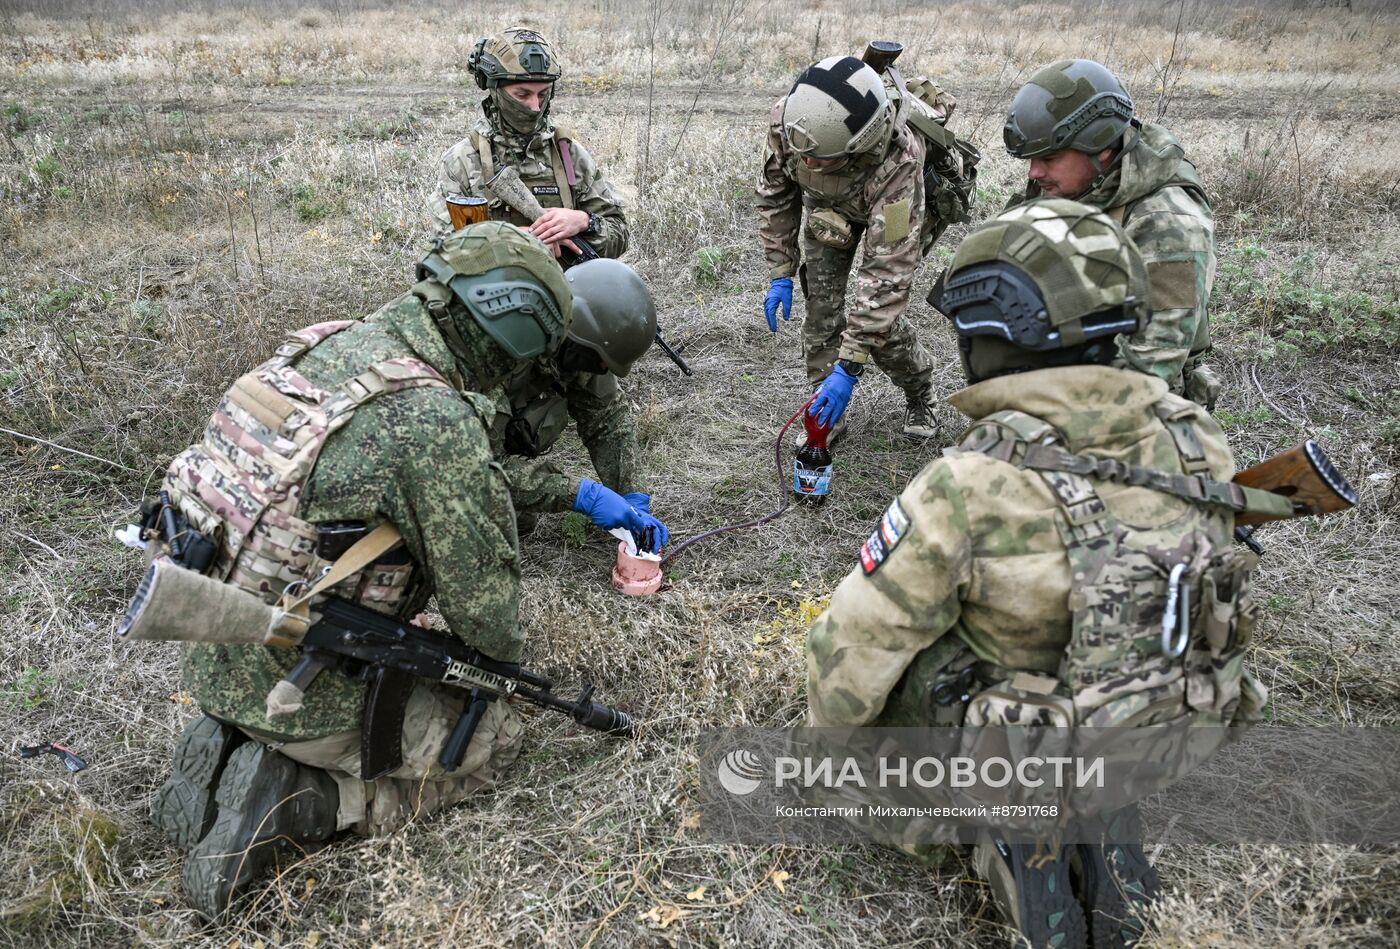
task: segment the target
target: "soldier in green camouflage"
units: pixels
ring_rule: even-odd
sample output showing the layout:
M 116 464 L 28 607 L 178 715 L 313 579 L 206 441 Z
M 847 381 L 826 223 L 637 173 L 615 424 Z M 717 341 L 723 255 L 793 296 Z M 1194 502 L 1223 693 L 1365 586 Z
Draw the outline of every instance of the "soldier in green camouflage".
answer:
M 537 514 L 570 510 L 581 481 L 564 473 L 546 456 L 572 419 L 601 483 L 650 512 L 633 414 L 618 382 L 651 346 L 656 334 L 656 309 L 647 288 L 630 269 L 615 261 L 597 261 L 564 271 L 578 298 L 596 298 L 606 291 L 610 306 L 597 312 L 576 298 L 572 323 L 560 353 L 521 365 L 492 395 L 497 403 L 496 421 L 491 430 L 493 449 L 506 470 L 521 534 L 530 530 Z
M 582 235 L 599 255 L 616 259 L 627 249 L 628 229 L 620 197 L 572 130 L 556 125 L 549 112 L 561 68 L 550 43 L 535 31 L 516 27 L 478 41 L 467 63 L 478 86 L 488 93 L 481 103 L 484 113 L 467 136 L 451 147 L 440 160 L 437 185 L 429 205 L 439 237 L 453 230 L 446 199 L 452 195 L 488 197 L 483 186 L 503 167 L 512 166 L 546 212 L 532 223 L 494 198 L 490 203 L 491 218 L 527 227 L 559 256 L 561 243 L 576 251 L 569 238 Z
M 931 360 L 905 313 L 916 268 L 944 223 L 927 213 L 925 197 L 925 141 L 910 125 L 907 110 L 924 106 L 905 90 L 893 99 L 879 73 L 855 57 L 831 57 L 809 66 L 773 108 L 762 168 L 757 180 L 759 235 L 769 267 L 770 287 L 764 306 L 769 329 L 776 332 L 778 311 L 790 318 L 793 275 L 799 278 L 807 304 L 803 338 L 808 382 L 821 387 L 812 411 L 823 425 L 838 425 L 859 377 L 872 359 L 907 396 L 903 430 L 910 438 L 925 439 L 936 434 Z M 844 307 L 847 287 L 858 250 L 862 253 L 849 315 Z M 944 120 L 953 101 L 944 95 Z
M 1217 265 L 1213 214 L 1198 174 L 1179 143 L 1166 128 L 1134 118 L 1133 103 L 1116 76 L 1094 61 L 1077 59 L 1056 62 L 1037 71 L 1014 97 L 1004 128 L 1004 141 L 1011 156 L 1029 160 L 1029 182 L 1024 198 L 1041 196 L 1070 198 L 1101 209 L 1121 225 L 1143 255 L 1151 280 L 1151 312 L 1142 329 L 1120 341 L 1121 364 L 1167 381 L 1171 391 L 1212 409 L 1219 391 L 1219 379 L 1201 359 L 1211 346 L 1208 305 Z
M 1134 333 L 1144 315 L 1148 278 L 1141 257 L 1117 224 L 1093 208 L 1064 199 L 1026 201 L 979 227 L 961 244 L 945 278 L 937 307 L 954 322 L 969 387 L 952 396 L 952 404 L 974 421 L 957 448 L 923 469 L 888 508 L 807 639 L 808 698 L 811 724 L 826 726 L 991 726 L 1035 722 L 1064 727 L 1191 720 L 1219 724 L 1252 720 L 1263 706 L 1263 690 L 1242 669 L 1243 631 L 1226 649 L 1167 655 L 1160 642 L 1171 577 L 1230 595 L 1192 616 L 1193 630 L 1218 615 L 1245 631 L 1253 555 L 1233 550 L 1231 511 L 1202 501 L 1199 478 L 1229 481 L 1235 469 L 1223 432 L 1203 408 L 1170 392 L 1161 378 L 1113 366 L 1119 336 Z M 1128 944 L 1140 930 L 1141 908 L 1157 889 L 1156 875 L 1134 841 L 1135 811 L 1129 808 L 1104 818 L 1113 825 L 1113 844 L 1053 847 L 1031 866 L 1026 850 L 985 831 L 974 860 L 1013 922 L 1033 946 L 1082 947 L 1091 925 L 1096 948 Z M 948 851 L 894 832 L 883 838 L 931 862 Z M 1071 893 L 1069 864 L 1076 866 L 1080 906 Z
M 494 405 L 483 393 L 502 383 L 522 362 L 555 354 L 564 341 L 575 306 L 606 315 L 617 287 L 605 280 L 593 285 L 597 298 L 576 294 L 542 242 L 512 225 L 492 222 L 466 228 L 441 243 L 419 264 L 419 283 L 364 322 L 336 321 L 301 330 L 226 393 L 200 441 L 174 459 L 164 484 L 176 509 L 217 548 L 210 574 L 275 604 L 284 591 L 319 576 L 341 555 L 324 549 L 324 538 L 392 523 L 404 541 L 331 589 L 335 595 L 397 617 L 412 617 L 432 595 L 452 633 L 493 660 L 516 661 L 525 643 L 518 616 L 520 570 L 510 485 L 491 448 Z M 296 650 L 193 641 L 186 651 L 185 682 L 204 713 L 179 737 L 172 774 L 155 798 L 152 817 L 187 852 L 184 879 L 189 900 L 205 915 L 217 916 L 287 845 L 316 846 L 339 830 L 381 834 L 491 785 L 518 754 L 522 726 L 505 702 L 490 703 L 459 768 L 445 773 L 437 758 L 463 707 L 463 692 L 420 682 L 407 698 L 399 768 L 372 782 L 359 779 L 365 682 L 331 667 L 315 678 L 298 710 L 278 710 L 268 697 L 298 659 Z M 582 483 L 577 505 L 605 529 L 652 530 L 660 524 L 603 486 Z

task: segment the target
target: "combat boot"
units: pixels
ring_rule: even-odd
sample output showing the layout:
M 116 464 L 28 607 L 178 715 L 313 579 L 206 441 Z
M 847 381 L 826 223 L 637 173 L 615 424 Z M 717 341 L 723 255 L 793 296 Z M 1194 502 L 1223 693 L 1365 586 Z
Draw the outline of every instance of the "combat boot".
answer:
M 997 831 L 983 831 L 973 852 L 974 869 L 989 883 L 994 899 L 1032 949 L 1087 949 L 1087 926 L 1083 912 L 1073 893 L 1066 847 L 1051 848 L 1047 845 L 1007 843 Z
M 1101 842 L 1079 844 L 1072 864 L 1095 949 L 1114 949 L 1136 945 L 1144 930 L 1143 919 L 1148 907 L 1160 892 L 1160 879 L 1142 849 L 1140 816 L 1136 805 L 1132 805 L 1084 826 L 1086 835 Z
M 266 870 L 280 852 L 316 850 L 335 833 L 339 790 L 333 778 L 325 771 L 300 765 L 259 742 L 250 741 L 235 749 L 226 766 L 216 792 L 217 812 L 212 828 L 187 854 L 182 878 L 190 904 L 208 919 L 216 919 L 229 908 L 235 897 Z
M 152 820 L 175 844 L 184 849 L 193 846 L 212 826 L 215 815 L 215 792 L 227 762 L 234 749 L 248 739 L 242 732 L 207 715 L 202 715 L 187 724 L 175 745 L 170 776 L 156 794 L 151 807 Z
M 936 409 L 933 397 L 933 388 L 931 384 L 927 384 L 917 389 L 906 391 L 906 408 L 902 433 L 913 440 L 925 440 L 935 437 L 938 433 L 938 424 L 936 418 Z

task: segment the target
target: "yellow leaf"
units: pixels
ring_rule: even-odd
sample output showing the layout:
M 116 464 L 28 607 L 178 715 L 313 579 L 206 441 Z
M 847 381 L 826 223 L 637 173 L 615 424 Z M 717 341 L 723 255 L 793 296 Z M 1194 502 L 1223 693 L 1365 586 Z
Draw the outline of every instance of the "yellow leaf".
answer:
M 316 885 L 317 879 L 313 877 L 308 877 L 305 882 L 303 896 L 303 900 L 308 899 Z
M 699 828 L 701 823 L 701 816 L 698 812 L 684 818 L 681 823 L 681 827 L 686 830 L 694 830 Z
M 63 470 L 63 465 L 59 464 L 54 464 L 50 466 L 50 470 L 56 471 Z
M 159 906 L 163 906 L 166 901 L 162 898 L 153 898 L 152 900 L 153 904 Z
M 181 690 L 170 695 L 169 700 L 174 703 L 182 705 L 191 705 L 193 702 L 191 695 L 186 691 Z
M 664 929 L 679 919 L 689 914 L 675 906 L 670 904 L 660 904 L 639 915 L 638 919 L 650 921 L 659 928 Z
M 801 589 L 802 585 L 800 581 L 794 580 L 791 583 L 791 588 L 795 590 L 797 589 Z
M 781 870 L 774 870 L 771 875 L 771 880 L 780 893 L 786 893 L 785 882 L 792 876 L 789 872 Z
M 690 901 L 699 902 L 704 900 L 706 890 L 705 886 L 701 885 L 686 893 L 686 899 Z
M 322 939 L 320 931 L 312 931 L 307 934 L 303 941 L 303 946 L 307 949 L 316 949 Z

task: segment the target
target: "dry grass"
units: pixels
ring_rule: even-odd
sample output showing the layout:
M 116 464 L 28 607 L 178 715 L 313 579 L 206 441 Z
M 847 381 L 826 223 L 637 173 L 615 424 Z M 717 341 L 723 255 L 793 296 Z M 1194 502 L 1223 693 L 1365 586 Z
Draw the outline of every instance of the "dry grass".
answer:
M 0 5 L 0 128 L 0 428 L 0 501 L 0 729 L 8 749 L 42 739 L 70 742 L 94 767 L 70 779 L 52 759 L 0 762 L 0 942 L 21 945 L 396 945 L 466 941 L 495 945 L 989 945 L 1003 932 L 981 886 L 961 867 L 935 874 L 878 849 L 782 850 L 713 845 L 685 821 L 692 812 L 694 739 L 703 726 L 790 723 L 803 714 L 802 616 L 837 583 L 885 502 L 933 453 L 900 443 L 898 395 L 879 374 L 861 387 L 833 503 L 694 550 L 673 566 L 669 593 L 625 604 L 607 587 L 608 543 L 568 549 L 558 518 L 546 518 L 524 544 L 529 661 L 570 683 L 591 675 L 604 694 L 648 723 L 641 739 L 623 744 L 571 733 L 554 718 L 534 718 L 524 759 L 499 791 L 382 842 L 345 841 L 286 870 L 227 925 L 203 926 L 178 895 L 178 860 L 143 817 L 183 721 L 176 650 L 113 642 L 113 622 L 133 588 L 137 566 L 109 538 L 204 421 L 218 393 L 292 327 L 369 310 L 404 288 L 423 239 L 419 210 L 435 157 L 461 134 L 473 96 L 463 66 L 474 37 L 502 24 L 490 4 L 382 9 L 360 2 L 243 5 L 50 1 Z M 1363 492 L 1360 510 L 1328 521 L 1270 527 L 1262 576 L 1266 618 L 1254 661 L 1272 687 L 1277 722 L 1393 725 L 1400 680 L 1393 595 L 1400 582 L 1395 475 L 1400 463 L 1396 49 L 1400 26 L 1383 4 L 1238 6 L 1187 2 L 1166 114 L 1197 160 L 1221 212 L 1217 361 L 1228 383 L 1221 413 L 1241 460 L 1251 462 L 1309 434 L 1321 440 Z M 1096 55 L 1125 73 L 1142 102 L 1154 104 L 1178 8 L 1133 4 L 747 4 L 717 45 L 711 8 L 676 0 L 660 6 L 648 195 L 633 204 L 633 263 L 653 285 L 669 337 L 685 340 L 696 377 L 683 380 L 658 356 L 629 378 L 659 510 L 679 537 L 771 507 L 771 437 L 803 392 L 796 324 L 771 338 L 757 313 L 763 278 L 749 196 L 766 108 L 811 54 L 851 50 L 874 34 L 905 38 L 913 63 L 950 81 L 965 103 L 957 121 L 985 147 L 983 211 L 1000 205 L 1023 171 L 999 149 L 999 111 L 1027 68 L 1066 54 Z M 1392 852 L 1167 845 L 1159 856 L 1169 893 L 1155 945 L 1395 945 L 1400 863 Z M 569 72 L 558 107 L 630 197 L 647 123 L 646 6 L 603 0 L 587 5 L 526 4 L 523 17 L 558 38 Z M 911 314 L 936 355 L 943 390 L 960 385 L 949 334 L 920 301 Z

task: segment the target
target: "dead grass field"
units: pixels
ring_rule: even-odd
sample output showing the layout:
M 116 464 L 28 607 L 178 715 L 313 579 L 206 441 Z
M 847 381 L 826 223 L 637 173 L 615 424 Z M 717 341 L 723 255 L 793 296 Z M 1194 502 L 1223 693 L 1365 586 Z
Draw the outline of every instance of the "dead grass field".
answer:
M 181 703 L 177 649 L 114 642 L 113 623 L 134 589 L 139 565 L 110 538 L 206 419 L 219 393 L 293 327 L 368 311 L 406 288 L 424 240 L 420 210 L 437 156 L 462 134 L 476 107 L 464 60 L 476 36 L 508 24 L 494 4 L 210 3 L 0 1 L 0 702 L 0 943 L 28 946 L 671 945 L 986 946 L 1006 932 L 968 867 L 934 873 L 875 849 L 802 850 L 713 845 L 693 823 L 695 737 L 704 726 L 785 725 L 802 717 L 804 630 L 892 494 L 937 452 L 901 442 L 899 394 L 877 373 L 857 394 L 832 503 L 694 549 L 673 565 L 669 592 L 626 603 L 607 586 L 612 545 L 597 536 L 574 548 L 553 516 L 523 541 L 528 662 L 571 684 L 592 676 L 600 692 L 647 723 L 638 741 L 611 743 L 534 716 L 520 765 L 498 791 L 383 841 L 348 840 L 287 868 L 227 924 L 206 926 L 181 901 L 177 858 L 144 817 L 190 707 Z M 631 203 L 632 263 L 653 286 L 668 337 L 684 343 L 697 375 L 685 380 L 657 353 L 629 377 L 658 511 L 678 538 L 773 508 L 772 438 L 803 396 L 797 318 L 771 337 L 759 314 L 764 277 L 750 195 L 767 107 L 806 62 L 882 36 L 907 42 L 907 71 L 941 76 L 962 98 L 956 126 L 985 149 L 980 214 L 999 208 L 1024 171 L 1000 149 L 1000 112 L 1030 68 L 1066 55 L 1092 55 L 1121 72 L 1147 118 L 1162 114 L 1199 164 L 1218 209 L 1220 268 L 1215 299 L 1216 363 L 1228 383 L 1219 413 L 1244 464 L 1314 436 L 1360 489 L 1362 505 L 1344 517 L 1269 527 L 1262 576 L 1265 620 L 1252 663 L 1272 689 L 1275 723 L 1395 726 L 1400 686 L 1395 598 L 1400 582 L 1400 371 L 1400 22 L 1385 3 L 1183 4 L 1140 3 L 797 3 L 792 0 L 603 0 L 566 6 L 531 1 L 519 16 L 555 38 L 567 69 L 555 112 L 575 128 Z M 1195 847 L 1164 840 L 1158 858 L 1168 892 L 1150 946 L 1393 946 L 1400 942 L 1400 857 L 1348 848 Z M 952 338 L 921 298 L 958 235 L 950 234 L 921 271 L 911 312 L 948 392 L 961 385 Z M 17 746 L 50 739 L 72 745 L 93 767 L 71 777 L 51 758 L 20 762 Z M 960 427 L 951 409 L 942 414 L 949 441 Z

